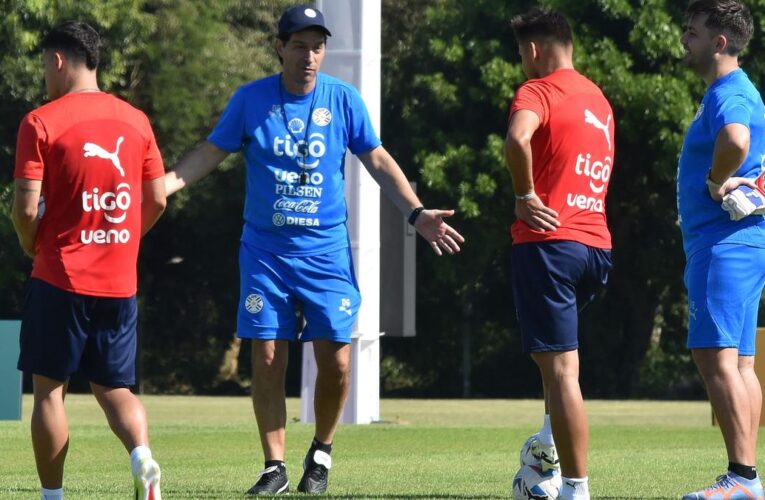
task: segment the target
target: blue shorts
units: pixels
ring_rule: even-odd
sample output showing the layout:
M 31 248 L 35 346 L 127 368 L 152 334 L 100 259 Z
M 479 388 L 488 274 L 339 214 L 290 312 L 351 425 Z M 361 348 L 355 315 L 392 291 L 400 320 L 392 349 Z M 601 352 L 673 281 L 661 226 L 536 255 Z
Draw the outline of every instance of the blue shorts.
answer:
M 521 329 L 523 349 L 525 353 L 570 351 L 578 348 L 578 314 L 594 297 L 597 290 L 605 284 L 612 266 L 610 250 L 595 248 L 573 241 L 555 241 L 551 242 L 518 244 L 512 246 L 511 280 L 517 314 Z
M 34 277 L 29 281 L 23 312 L 20 339 L 20 354 L 17 367 L 21 370 L 64 382 L 73 374 L 78 371 L 90 381 L 108 387 L 126 387 L 135 384 L 137 304 L 135 296 L 127 298 L 115 298 L 86 296 L 62 290 Z
M 301 305 L 306 324 L 298 339 L 305 342 L 321 339 L 350 344 L 354 323 L 362 300 L 354 274 L 350 249 L 345 248 L 326 254 L 313 256 L 285 257 L 258 249 L 245 242 L 241 242 L 239 259 L 240 271 L 240 298 L 237 321 L 238 337 L 266 340 L 297 340 L 296 305 Z
M 749 356 L 755 355 L 755 339 L 759 304 L 765 280 L 765 249 L 734 244 L 719 244 L 696 252 L 689 257 L 684 276 L 685 284 L 688 291 L 689 319 L 688 348 L 738 348 L 738 355 Z

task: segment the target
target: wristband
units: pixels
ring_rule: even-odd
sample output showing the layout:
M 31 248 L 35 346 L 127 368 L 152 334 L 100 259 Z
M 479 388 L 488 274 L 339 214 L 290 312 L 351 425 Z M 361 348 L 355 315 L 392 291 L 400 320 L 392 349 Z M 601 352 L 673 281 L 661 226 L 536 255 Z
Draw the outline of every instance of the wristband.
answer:
M 528 201 L 534 198 L 536 195 L 534 191 L 532 191 L 524 195 L 515 195 L 515 200 L 522 201 Z
M 711 176 L 711 168 L 710 168 L 707 175 L 706 180 L 706 182 L 707 186 L 711 187 L 714 189 L 719 190 L 722 186 L 722 184 L 719 184 L 712 179 Z
M 421 212 L 425 210 L 425 206 L 419 206 L 421 207 L 414 208 L 408 217 L 408 223 L 413 226 L 415 225 L 415 222 Z

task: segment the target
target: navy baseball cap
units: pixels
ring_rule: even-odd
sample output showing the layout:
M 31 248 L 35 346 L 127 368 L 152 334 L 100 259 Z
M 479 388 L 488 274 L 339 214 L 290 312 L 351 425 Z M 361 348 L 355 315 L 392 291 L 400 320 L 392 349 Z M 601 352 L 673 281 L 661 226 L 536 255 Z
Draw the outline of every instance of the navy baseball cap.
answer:
M 294 33 L 310 28 L 320 28 L 327 36 L 331 36 L 330 31 L 326 28 L 323 14 L 318 10 L 309 5 L 299 5 L 290 8 L 285 11 L 280 18 L 278 26 L 279 35 L 286 35 Z

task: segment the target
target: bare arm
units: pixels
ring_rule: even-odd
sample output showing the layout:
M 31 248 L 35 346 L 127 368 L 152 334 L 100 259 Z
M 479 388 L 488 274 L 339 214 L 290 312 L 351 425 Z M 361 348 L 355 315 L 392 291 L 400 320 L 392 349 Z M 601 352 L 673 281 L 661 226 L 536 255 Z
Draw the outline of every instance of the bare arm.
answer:
M 748 155 L 750 143 L 750 133 L 748 127 L 741 124 L 733 123 L 723 127 L 717 135 L 713 152 L 712 165 L 709 172 L 709 180 L 707 184 L 711 197 L 718 202 L 728 192 L 743 184 L 747 184 L 753 187 L 752 180 L 731 176 L 741 165 Z
M 210 173 L 227 157 L 229 153 L 220 149 L 216 146 L 208 141 L 204 141 L 189 153 L 185 155 L 175 167 L 165 175 L 164 179 L 166 195 L 170 196 L 184 187 L 197 181 Z
M 358 156 L 360 160 L 386 196 L 395 204 L 404 216 L 408 216 L 414 209 L 422 205 L 396 161 L 381 145 L 369 151 Z M 437 255 L 442 255 L 442 249 L 451 254 L 461 251 L 459 245 L 466 240 L 455 230 L 444 222 L 443 218 L 448 217 L 454 214 L 454 210 L 443 210 L 429 209 L 421 212 L 415 221 L 415 228 L 420 235 L 427 240 Z
M 547 231 L 554 231 L 560 224 L 557 219 L 558 213 L 545 205 L 534 192 L 532 168 L 532 157 L 531 138 L 540 125 L 540 120 L 537 114 L 528 110 L 519 110 L 513 114 L 509 125 L 505 143 L 504 152 L 506 164 L 511 175 L 516 198 L 515 203 L 515 215 L 533 229 Z
M 166 205 L 165 182 L 164 177 L 142 182 L 142 193 L 143 197 L 141 207 L 141 237 L 143 237 L 153 226 L 165 210 Z
M 42 181 L 25 179 L 16 179 L 15 184 L 14 199 L 12 211 L 12 221 L 22 249 L 28 256 L 34 258 L 35 254 L 35 242 L 39 223 L 38 214 L 38 205 L 40 198 Z

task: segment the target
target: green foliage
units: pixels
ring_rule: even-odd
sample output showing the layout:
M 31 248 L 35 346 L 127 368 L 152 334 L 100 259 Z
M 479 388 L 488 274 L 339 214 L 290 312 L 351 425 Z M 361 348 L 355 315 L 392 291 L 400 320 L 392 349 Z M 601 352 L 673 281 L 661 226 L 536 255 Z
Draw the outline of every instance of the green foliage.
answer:
M 503 233 L 512 222 L 514 206 L 501 152 L 508 110 L 516 88 L 525 80 L 508 20 L 528 7 L 528 2 L 435 0 L 408 3 L 391 0 L 384 2 L 384 139 L 399 160 L 418 181 L 426 205 L 458 208 L 455 225 L 468 237 L 462 255 L 447 262 L 432 257 L 423 245 L 418 258 L 418 332 L 423 332 L 410 356 L 395 343 L 385 350 L 423 369 L 435 370 L 441 374 L 425 392 L 456 394 L 461 386 L 455 362 L 470 345 L 474 393 L 494 395 L 533 393 L 539 390 L 533 367 L 511 388 L 497 380 L 493 363 L 511 366 L 525 365 L 519 350 L 508 276 L 509 239 Z M 700 384 L 683 343 L 686 330 L 686 306 L 681 273 L 684 263 L 675 209 L 675 171 L 682 140 L 704 90 L 704 82 L 682 66 L 680 37 L 685 22 L 682 4 L 661 0 L 550 0 L 543 3 L 564 12 L 574 28 L 576 68 L 599 84 L 613 105 L 617 127 L 615 168 L 608 199 L 608 216 L 613 235 L 614 268 L 606 291 L 584 314 L 580 325 L 583 384 L 587 395 L 616 396 L 657 395 L 662 382 L 674 396 L 699 396 Z M 759 30 L 742 64 L 757 83 L 765 72 L 762 62 L 751 57 L 763 46 Z M 765 1 L 751 5 L 755 20 L 765 11 Z M 476 354 L 489 345 L 500 355 L 493 358 Z M 432 367 L 448 358 L 449 368 Z M 414 90 L 402 93 L 408 82 L 414 82 Z
M 0 160 L 7 166 L 13 165 L 16 130 L 22 115 L 44 102 L 39 42 L 45 30 L 65 19 L 82 19 L 97 27 L 104 43 L 99 78 L 102 88 L 125 98 L 148 113 L 168 168 L 194 144 L 205 138 L 236 86 L 279 69 L 270 44 L 278 16 L 286 6 L 298 2 L 285 0 L 200 2 L 193 0 L 129 0 L 86 2 L 71 0 L 2 1 L 3 12 L 9 13 L 0 24 L 0 104 L 5 119 L 0 125 Z M 188 393 L 216 390 L 218 365 L 233 336 L 238 288 L 236 261 L 241 224 L 244 173 L 238 156 L 225 164 L 220 172 L 172 198 L 157 228 L 143 241 L 139 263 L 140 347 L 139 374 L 144 390 Z M 6 243 L 0 249 L 0 316 L 18 318 L 30 264 L 19 249 L 8 217 L 12 194 L 12 168 L 0 171 L 0 236 Z
M 479 396 L 536 395 L 541 389 L 533 364 L 520 351 L 509 277 L 510 241 L 506 231 L 513 220 L 512 186 L 504 165 L 503 146 L 509 105 L 524 76 L 508 19 L 532 5 L 525 0 L 383 0 L 382 134 L 386 146 L 417 185 L 426 205 L 457 208 L 454 224 L 468 239 L 460 256 L 436 258 L 422 241 L 418 253 L 418 336 L 414 339 L 383 339 L 383 360 L 390 389 L 414 394 L 457 395 L 465 389 Z M 541 3 L 561 10 L 571 22 L 575 33 L 575 66 L 602 87 L 615 112 L 617 153 L 607 206 L 613 237 L 615 267 L 606 290 L 583 315 L 580 325 L 583 385 L 587 396 L 659 396 L 664 383 L 675 397 L 697 396 L 700 386 L 684 346 L 687 315 L 681 273 L 684 263 L 675 211 L 675 171 L 682 139 L 705 85 L 679 63 L 684 3 L 664 0 L 548 0 Z M 24 114 L 44 102 L 39 44 L 42 34 L 58 21 L 76 17 L 95 24 L 104 40 L 100 78 L 101 87 L 134 103 L 149 114 L 168 167 L 207 135 L 232 92 L 242 83 L 279 70 L 271 43 L 279 13 L 297 0 L 223 0 L 215 3 L 192 0 L 124 0 L 84 2 L 73 0 L 0 0 L 4 16 L 0 23 L 0 163 L 0 239 L 0 317 L 18 317 L 30 263 L 20 252 L 8 217 L 12 194 L 12 171 L 17 125 Z M 216 381 L 218 365 L 234 334 L 238 276 L 236 258 L 241 225 L 244 175 L 240 156 L 233 156 L 215 174 L 172 197 L 166 214 L 143 242 L 140 260 L 141 378 L 146 390 L 174 392 L 223 391 Z M 764 46 L 765 0 L 749 2 L 757 24 L 755 37 L 741 61 L 756 84 L 765 76 Z M 470 381 L 463 379 L 462 359 L 469 359 Z M 247 379 L 248 353 L 243 349 L 241 371 Z

